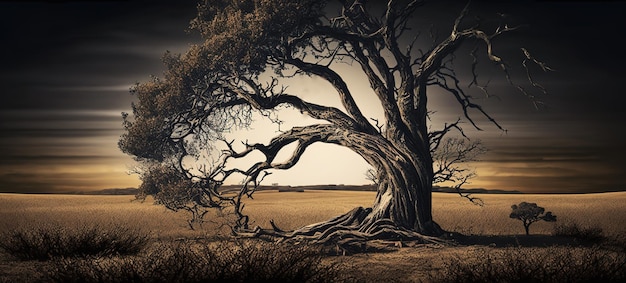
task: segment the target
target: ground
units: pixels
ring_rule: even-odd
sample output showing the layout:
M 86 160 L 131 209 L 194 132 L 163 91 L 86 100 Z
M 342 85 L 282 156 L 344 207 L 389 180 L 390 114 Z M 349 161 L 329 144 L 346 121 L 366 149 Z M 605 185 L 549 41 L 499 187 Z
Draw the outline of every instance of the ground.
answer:
M 428 281 L 428 274 L 444 267 L 446 262 L 454 258 L 468 258 L 485 249 L 502 249 L 508 246 L 521 246 L 531 250 L 554 245 L 565 247 L 575 243 L 568 239 L 551 236 L 554 223 L 539 222 L 531 226 L 531 236 L 525 236 L 521 222 L 508 217 L 511 205 L 524 201 L 534 202 L 557 215 L 558 223 L 575 222 L 583 226 L 601 227 L 607 235 L 626 233 L 626 208 L 623 204 L 626 199 L 626 193 L 611 193 L 576 195 L 533 195 L 527 194 L 505 195 L 478 194 L 486 204 L 482 207 L 474 205 L 454 194 L 433 193 L 434 218 L 444 229 L 466 235 L 457 239 L 458 245 L 447 246 L 429 245 L 408 245 L 399 242 L 394 250 L 385 252 L 373 252 L 344 256 L 329 256 L 324 260 L 330 263 L 339 262 L 349 265 L 351 273 L 367 282 L 405 282 Z M 155 242 L 162 241 L 179 241 L 183 239 L 207 239 L 216 234 L 215 223 L 209 223 L 194 231 L 188 229 L 185 222 L 185 214 L 171 212 L 148 201 L 143 203 L 131 201 L 133 196 L 32 195 L 0 194 L 0 231 L 7 231 L 21 227 L 37 227 L 43 223 L 54 223 L 70 227 L 87 223 L 98 223 L 102 226 L 123 224 L 139 226 L 148 231 Z M 271 218 L 280 226 L 289 229 L 324 220 L 347 211 L 356 206 L 368 206 L 374 199 L 374 192 L 321 191 L 289 192 L 263 191 L 255 194 L 255 199 L 248 201 L 246 208 L 255 224 L 268 227 Z M 0 254 L 0 282 L 36 282 L 49 263 L 36 261 L 16 261 L 4 254 Z

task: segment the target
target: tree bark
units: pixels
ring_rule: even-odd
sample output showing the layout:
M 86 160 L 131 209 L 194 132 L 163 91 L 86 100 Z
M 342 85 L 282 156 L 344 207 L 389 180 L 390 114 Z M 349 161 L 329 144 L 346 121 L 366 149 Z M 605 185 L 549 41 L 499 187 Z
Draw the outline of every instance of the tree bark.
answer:
M 405 145 L 395 144 L 391 154 L 386 154 L 374 165 L 380 173 L 380 180 L 378 184 L 377 193 L 371 212 L 365 220 L 363 228 L 382 219 L 388 219 L 401 228 L 427 235 L 439 235 L 444 231 L 433 221 L 432 214 L 432 162 L 428 156 L 419 156 L 417 150 L 409 148 Z
M 374 135 L 353 131 L 344 131 L 337 129 L 325 141 L 346 146 L 359 154 L 371 165 L 378 170 L 379 180 L 376 197 L 371 208 L 359 207 L 345 214 L 321 223 L 314 224 L 289 232 L 282 231 L 272 222 L 273 231 L 259 229 L 245 233 L 249 236 L 257 236 L 265 233 L 296 241 L 305 240 L 315 243 L 333 243 L 343 247 L 360 244 L 372 240 L 390 240 L 441 243 L 446 241 L 438 237 L 445 232 L 432 219 L 432 161 L 429 150 L 424 156 L 427 144 L 417 148 L 411 136 L 401 131 L 393 131 L 394 135 L 387 133 L 384 138 L 381 134 Z

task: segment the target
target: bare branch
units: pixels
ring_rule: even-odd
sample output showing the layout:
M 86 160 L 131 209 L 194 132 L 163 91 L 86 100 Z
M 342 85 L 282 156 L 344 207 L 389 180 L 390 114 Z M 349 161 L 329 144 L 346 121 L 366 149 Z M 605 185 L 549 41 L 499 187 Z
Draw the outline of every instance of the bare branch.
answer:
M 222 152 L 222 156 L 218 163 L 210 173 L 206 173 L 201 176 L 192 176 L 195 178 L 202 180 L 205 184 L 212 185 L 204 188 L 210 197 L 216 198 L 220 201 L 215 205 L 221 207 L 223 202 L 235 207 L 235 211 L 239 218 L 239 224 L 238 228 L 246 226 L 247 230 L 247 217 L 242 212 L 243 207 L 241 201 L 242 196 L 246 196 L 251 198 L 253 194 L 265 177 L 271 173 L 265 170 L 272 169 L 285 170 L 294 166 L 298 161 L 308 146 L 316 142 L 327 142 L 336 132 L 336 126 L 325 124 L 320 124 L 303 127 L 298 127 L 282 133 L 273 139 L 266 145 L 258 143 L 252 144 L 244 143 L 245 148 L 238 152 L 233 146 L 233 141 L 224 141 L 226 148 Z M 240 174 L 245 176 L 241 187 L 237 196 L 225 196 L 217 190 L 224 180 L 234 174 Z M 265 158 L 246 169 L 235 168 L 225 170 L 226 164 L 229 160 L 243 158 L 256 151 L 262 153 Z M 298 142 L 297 147 L 289 158 L 283 162 L 273 162 L 281 149 L 294 142 Z
M 441 81 L 434 82 L 433 84 L 436 85 L 450 93 L 456 98 L 458 102 L 462 107 L 465 118 L 478 130 L 482 130 L 475 122 L 469 113 L 468 109 L 473 109 L 477 110 L 492 123 L 501 130 L 506 132 L 506 130 L 489 114 L 483 109 L 481 105 L 472 102 L 470 96 L 466 94 L 464 90 L 459 86 L 460 81 L 454 76 L 447 74 L 439 72 L 438 74 L 444 78 L 443 82 Z M 447 82 L 448 78 L 454 82 L 454 86 L 449 86 Z
M 472 174 L 468 174 L 456 185 L 454 187 L 458 194 L 462 197 L 467 199 L 474 204 L 482 207 L 484 205 L 484 201 L 480 198 L 475 197 L 471 194 L 466 192 L 463 192 L 462 186 L 468 183 L 469 183 L 468 180 L 476 176 Z
M 366 179 L 372 182 L 372 184 L 377 185 L 379 182 L 378 172 L 374 169 L 372 168 L 368 168 L 370 169 L 366 170 L 365 175 Z
M 470 142 L 466 139 L 452 138 L 447 138 L 442 144 L 442 146 L 433 151 L 433 167 L 434 174 L 433 183 L 439 183 L 448 181 L 455 182 L 461 182 L 468 176 L 473 176 L 469 169 L 462 167 L 469 162 L 476 161 L 478 156 L 486 152 L 486 148 L 483 146 L 481 140 Z
M 225 92 L 236 98 L 230 100 L 226 103 L 213 105 L 211 109 L 223 109 L 240 105 L 248 105 L 259 111 L 266 110 L 272 110 L 281 104 L 285 104 L 291 106 L 316 119 L 325 120 L 345 128 L 357 128 L 357 122 L 335 107 L 325 106 L 307 102 L 296 96 L 285 93 L 285 88 L 281 88 L 278 92 L 273 91 L 277 83 L 274 79 L 268 86 L 264 87 L 245 77 L 241 77 L 231 82 L 223 82 L 219 89 L 213 88 L 208 89 L 202 92 L 200 96 L 208 100 L 213 96 L 215 91 Z M 215 110 L 206 110 L 206 105 L 200 104 L 198 109 L 192 109 L 190 112 L 198 111 L 199 115 L 181 115 L 181 119 L 198 121 L 207 121 L 207 119 Z M 242 84 L 237 83 L 238 80 Z
M 370 118 L 371 120 L 375 122 L 375 126 L 378 130 L 379 133 L 383 133 L 383 129 L 384 125 L 379 122 L 379 120 L 374 118 Z
M 291 59 L 287 61 L 297 67 L 304 72 L 317 75 L 323 78 L 332 84 L 338 92 L 341 101 L 344 107 L 348 112 L 349 114 L 362 129 L 367 132 L 373 132 L 373 128 L 361 112 L 347 86 L 347 85 L 340 75 L 326 66 L 305 62 L 299 59 Z
M 466 163 L 478 160 L 477 157 L 487 151 L 480 140 L 471 142 L 467 139 L 449 138 L 442 143 L 441 147 L 436 148 L 433 152 L 433 169 L 434 173 L 433 183 L 451 182 L 455 183 L 454 188 L 460 196 L 466 198 L 475 204 L 482 206 L 483 203 L 481 199 L 473 197 L 468 193 L 462 192 L 462 186 L 469 183 L 468 181 L 476 176 L 474 171 L 467 167 Z
M 544 95 L 547 94 L 547 90 L 543 86 L 538 83 L 534 81 L 528 68 L 527 63 L 529 60 L 534 63 L 538 65 L 544 72 L 553 71 L 555 70 L 546 65 L 546 63 L 539 61 L 533 57 L 527 49 L 521 47 L 521 50 L 526 58 L 522 61 L 522 65 L 526 72 L 527 78 L 531 85 L 536 88 L 540 89 Z M 538 108 L 538 104 L 541 104 L 541 102 L 535 99 L 533 95 L 526 93 L 524 89 L 520 89 L 526 96 L 530 98 L 536 108 Z
M 461 122 L 460 118 L 455 121 L 456 122 L 450 123 L 445 123 L 443 129 L 436 131 L 431 131 L 429 134 L 430 148 L 431 152 L 435 152 L 439 147 L 443 139 L 450 131 L 454 129 L 458 130 L 461 135 L 466 138 L 468 138 L 467 137 L 460 126 L 459 125 Z

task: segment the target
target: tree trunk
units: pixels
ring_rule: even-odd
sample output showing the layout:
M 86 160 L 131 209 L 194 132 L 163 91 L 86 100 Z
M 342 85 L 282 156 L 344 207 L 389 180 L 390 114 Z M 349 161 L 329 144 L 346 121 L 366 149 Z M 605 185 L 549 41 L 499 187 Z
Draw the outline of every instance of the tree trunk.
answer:
M 273 231 L 263 230 L 259 228 L 246 234 L 257 236 L 265 233 L 297 241 L 308 240 L 314 243 L 336 243 L 342 246 L 356 244 L 371 240 L 383 240 L 416 241 L 436 243 L 446 242 L 438 238 L 445 232 L 432 219 L 432 180 L 433 176 L 432 161 L 428 144 L 417 148 L 414 141 L 402 133 L 392 138 L 388 136 L 365 134 L 352 131 L 335 131 L 327 141 L 346 146 L 359 154 L 377 170 L 379 180 L 376 197 L 372 207 L 366 209 L 359 207 L 345 214 L 321 223 L 312 224 L 290 232 L 285 232 L 272 223 Z
M 389 156 L 382 162 L 386 165 L 379 169 L 381 178 L 378 184 L 377 195 L 372 208 L 372 211 L 365 220 L 364 227 L 381 219 L 389 219 L 399 227 L 412 231 L 427 235 L 440 235 L 442 232 L 441 228 L 433 221 L 432 214 L 432 183 L 431 170 L 425 166 L 432 166 L 431 163 L 423 162 L 423 166 L 416 166 L 399 156 L 410 154 L 417 154 L 413 152 L 406 152 L 400 155 Z
M 319 126 L 323 132 L 316 137 L 321 141 L 337 144 L 349 148 L 360 155 L 377 170 L 379 181 L 377 195 L 371 208 L 358 207 L 344 214 L 324 222 L 309 225 L 293 231 L 284 231 L 271 222 L 272 229 L 263 229 L 259 227 L 251 230 L 245 228 L 235 232 L 240 236 L 255 237 L 266 235 L 279 237 L 283 240 L 299 243 L 305 241 L 310 243 L 335 246 L 345 251 L 353 249 L 362 250 L 367 248 L 367 243 L 379 246 L 380 240 L 389 244 L 391 240 L 395 244 L 402 241 L 440 244 L 448 242 L 442 236 L 445 232 L 432 219 L 432 195 L 433 165 L 428 137 L 419 138 L 405 127 L 389 127 L 385 133 L 366 133 L 349 129 Z M 416 131 L 422 133 L 426 131 Z

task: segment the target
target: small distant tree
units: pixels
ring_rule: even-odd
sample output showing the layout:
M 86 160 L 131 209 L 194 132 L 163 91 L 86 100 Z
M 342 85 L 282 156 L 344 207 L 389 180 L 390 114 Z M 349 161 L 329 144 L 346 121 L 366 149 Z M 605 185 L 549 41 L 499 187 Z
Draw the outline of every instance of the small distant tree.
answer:
M 529 228 L 532 223 L 536 222 L 541 220 L 549 222 L 556 222 L 556 216 L 549 211 L 544 214 L 545 209 L 543 207 L 539 207 L 536 203 L 521 202 L 520 204 L 511 206 L 512 210 L 509 218 L 517 219 L 522 221 L 525 229 L 526 235 L 529 235 Z

